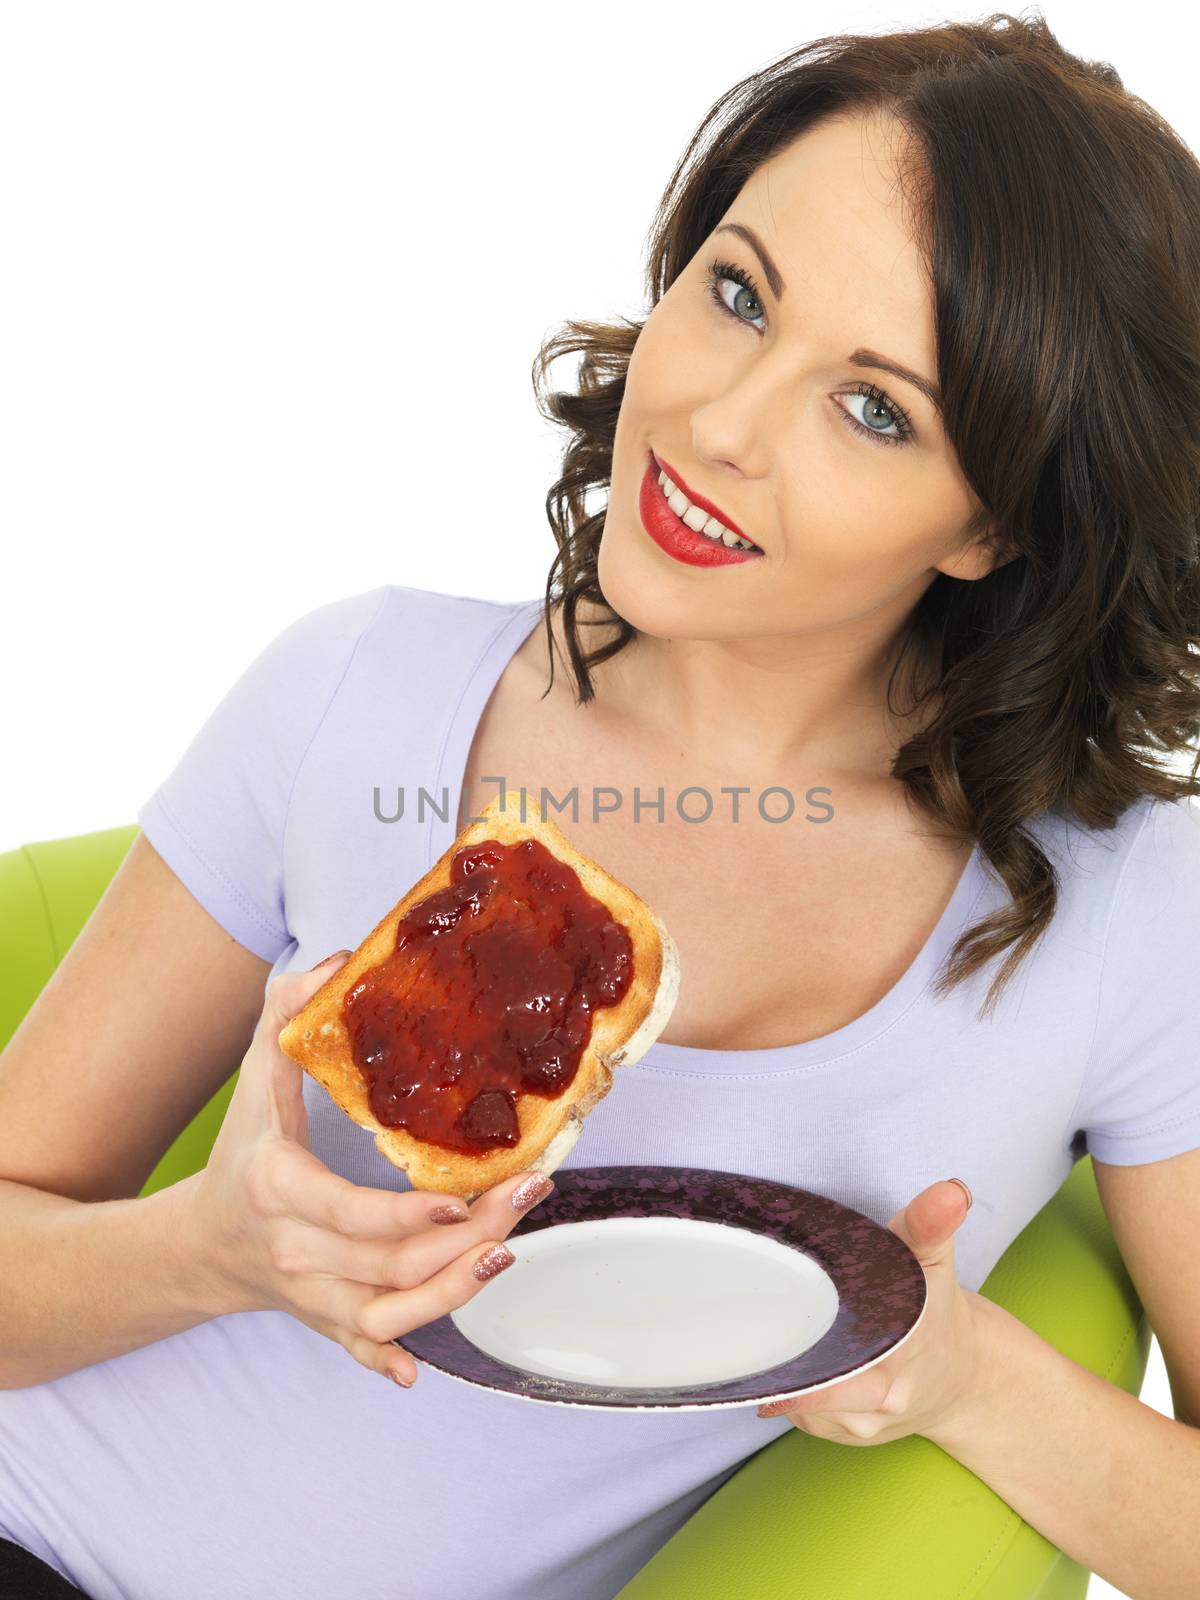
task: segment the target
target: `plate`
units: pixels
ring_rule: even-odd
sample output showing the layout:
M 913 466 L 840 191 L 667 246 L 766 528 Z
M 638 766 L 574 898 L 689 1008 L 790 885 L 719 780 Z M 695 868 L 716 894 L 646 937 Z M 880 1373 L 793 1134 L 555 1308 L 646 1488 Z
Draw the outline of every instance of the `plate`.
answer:
M 420 1361 L 464 1382 L 531 1401 L 606 1410 L 689 1410 L 752 1405 L 809 1392 L 871 1367 L 905 1342 L 920 1323 L 928 1296 L 924 1269 L 900 1237 L 853 1208 L 811 1191 L 736 1172 L 699 1168 L 615 1165 L 556 1170 L 555 1191 L 511 1231 L 506 1241 L 518 1260 L 459 1308 L 393 1341 Z

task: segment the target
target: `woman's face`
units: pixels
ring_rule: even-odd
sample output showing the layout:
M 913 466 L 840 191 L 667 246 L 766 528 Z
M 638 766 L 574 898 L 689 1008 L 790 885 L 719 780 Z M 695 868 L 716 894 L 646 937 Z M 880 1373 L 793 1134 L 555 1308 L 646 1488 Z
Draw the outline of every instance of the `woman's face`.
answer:
M 868 350 L 933 382 L 936 373 L 932 295 L 921 256 L 904 221 L 887 154 L 899 124 L 855 116 L 821 123 L 756 171 L 649 317 L 633 351 L 616 433 L 608 510 L 598 558 L 600 587 L 615 610 L 649 636 L 716 640 L 827 634 L 874 660 L 939 571 L 967 580 L 985 576 L 991 561 L 963 532 L 977 505 L 941 427 L 936 404 L 910 382 L 850 358 Z M 643 520 L 650 451 L 688 489 L 718 508 L 762 551 L 728 564 L 702 565 L 679 560 L 653 539 Z M 766 266 L 746 235 L 724 228 L 727 223 L 752 231 L 772 265 Z M 711 281 L 717 263 L 737 269 L 751 288 L 724 274 Z

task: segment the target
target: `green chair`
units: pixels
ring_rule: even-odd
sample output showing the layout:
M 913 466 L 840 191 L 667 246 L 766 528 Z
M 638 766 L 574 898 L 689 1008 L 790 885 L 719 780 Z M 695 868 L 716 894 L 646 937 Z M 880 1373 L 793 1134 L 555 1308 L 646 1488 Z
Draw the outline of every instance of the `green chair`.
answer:
M 139 831 L 135 825 L 24 846 L 0 855 L 0 1051 L 5 1045 L 87 920 Z M 175 1140 L 151 1173 L 141 1193 L 148 1194 L 177 1182 L 204 1167 L 238 1077 L 236 1066 L 231 1076 Z
M 1072 1600 L 1085 1595 L 1090 1574 L 1020 1519 L 986 1484 L 929 1441 L 916 1437 L 868 1448 L 845 1447 L 792 1429 L 768 1443 L 732 1475 L 624 1588 L 614 1600 L 953 1600 Z M 1076 1362 L 1138 1396 L 1144 1379 L 1152 1332 L 1103 1214 L 1090 1157 L 1085 1157 L 997 1263 L 981 1290 Z M 72 838 L 30 844 L 0 855 L 0 1039 L 2 1048 L 89 916 L 138 831 L 130 825 Z M 236 1071 L 165 1153 L 141 1191 L 147 1195 L 202 1168 L 236 1081 Z

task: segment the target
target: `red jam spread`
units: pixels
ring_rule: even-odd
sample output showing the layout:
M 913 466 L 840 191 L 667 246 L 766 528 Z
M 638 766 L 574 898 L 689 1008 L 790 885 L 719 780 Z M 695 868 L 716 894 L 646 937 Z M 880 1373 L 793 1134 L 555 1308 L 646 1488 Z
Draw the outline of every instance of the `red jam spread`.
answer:
M 521 1093 L 556 1098 L 572 1083 L 591 1032 L 593 1011 L 619 1003 L 633 978 L 633 947 L 628 931 L 582 884 L 577 874 L 536 839 L 525 838 L 510 845 L 492 839 L 458 850 L 451 859 L 449 885 L 417 902 L 399 921 L 395 949 L 384 961 L 366 971 L 344 996 L 342 1012 L 355 1061 L 366 1080 L 371 1111 L 383 1126 L 403 1128 L 415 1138 L 468 1154 L 520 1143 L 516 1096 Z

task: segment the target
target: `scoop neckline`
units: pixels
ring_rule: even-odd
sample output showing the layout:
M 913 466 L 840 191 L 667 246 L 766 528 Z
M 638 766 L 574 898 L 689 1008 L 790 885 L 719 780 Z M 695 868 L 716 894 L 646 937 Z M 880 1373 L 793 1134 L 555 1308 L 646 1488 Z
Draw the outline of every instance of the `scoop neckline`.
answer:
M 688 1074 L 748 1075 L 806 1068 L 837 1060 L 874 1042 L 895 1024 L 925 995 L 943 960 L 966 925 L 984 884 L 980 845 L 976 841 L 940 917 L 919 952 L 901 977 L 873 1006 L 841 1028 L 809 1040 L 772 1047 L 722 1050 L 654 1041 L 635 1067 Z M 487 705 L 503 671 L 542 618 L 544 602 L 539 598 L 513 604 L 509 615 L 490 634 L 479 651 L 448 720 L 434 775 L 433 796 L 448 793 L 445 819 L 431 806 L 425 868 L 428 872 L 458 835 L 454 825 L 461 803 L 467 756 Z

